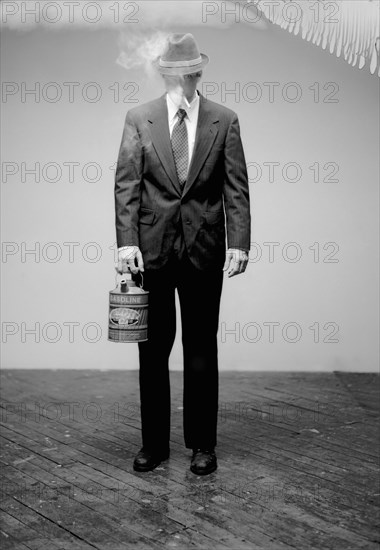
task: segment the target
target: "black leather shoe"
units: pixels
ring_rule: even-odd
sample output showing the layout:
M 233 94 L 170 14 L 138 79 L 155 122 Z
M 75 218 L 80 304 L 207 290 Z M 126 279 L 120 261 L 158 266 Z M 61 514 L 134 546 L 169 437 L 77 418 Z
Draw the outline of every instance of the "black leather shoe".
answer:
M 194 474 L 199 475 L 206 475 L 211 473 L 217 469 L 217 461 L 214 449 L 207 450 L 201 449 L 193 449 L 193 453 L 191 461 L 190 469 Z
M 161 462 L 169 458 L 170 451 L 164 452 L 157 452 L 153 450 L 148 450 L 142 447 L 136 456 L 133 463 L 133 469 L 136 471 L 144 472 L 152 470 L 158 466 Z

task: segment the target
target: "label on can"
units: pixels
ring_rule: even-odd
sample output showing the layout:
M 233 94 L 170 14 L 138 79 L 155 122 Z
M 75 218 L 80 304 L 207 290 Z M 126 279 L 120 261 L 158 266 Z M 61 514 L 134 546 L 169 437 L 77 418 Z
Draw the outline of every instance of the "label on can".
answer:
M 128 294 L 120 294 L 110 292 L 110 304 L 117 305 L 133 305 L 146 304 L 148 301 L 148 293 L 142 294 L 134 294 L 136 295 Z
M 140 315 L 138 311 L 134 309 L 128 308 L 116 308 L 111 310 L 109 316 L 112 323 L 119 325 L 129 325 L 127 326 L 136 325 L 139 321 Z

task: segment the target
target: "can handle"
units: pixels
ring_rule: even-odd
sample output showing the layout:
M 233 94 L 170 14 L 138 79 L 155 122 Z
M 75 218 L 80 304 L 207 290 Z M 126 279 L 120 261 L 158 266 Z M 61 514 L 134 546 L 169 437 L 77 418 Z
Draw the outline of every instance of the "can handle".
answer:
M 129 267 L 127 268 L 128 270 L 127 272 L 123 272 L 122 274 L 119 273 L 118 267 L 119 266 L 115 265 L 115 272 L 116 270 L 115 281 L 117 287 L 118 285 L 118 276 L 119 274 L 122 275 L 128 274 L 128 273 L 132 275 L 131 271 L 130 271 Z M 141 281 L 141 285 L 138 286 L 141 286 L 139 287 L 143 289 L 143 275 L 141 271 L 140 270 Z M 128 280 L 123 277 L 124 278 L 120 279 L 120 282 Z

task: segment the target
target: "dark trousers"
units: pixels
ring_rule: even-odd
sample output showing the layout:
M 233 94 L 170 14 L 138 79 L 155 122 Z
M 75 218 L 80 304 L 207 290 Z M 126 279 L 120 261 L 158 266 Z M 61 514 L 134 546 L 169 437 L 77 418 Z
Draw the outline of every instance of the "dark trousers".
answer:
M 176 328 L 175 288 L 178 292 L 181 314 L 183 353 L 183 425 L 185 445 L 188 448 L 214 448 L 217 443 L 218 389 L 218 360 L 217 337 L 219 318 L 219 309 L 223 280 L 223 272 L 222 268 L 199 270 L 193 266 L 187 255 L 184 245 L 182 232 L 179 228 L 172 254 L 168 262 L 163 268 L 156 270 L 145 270 L 143 274 L 144 289 L 149 291 L 148 318 L 148 341 L 138 343 L 140 366 L 139 374 L 142 432 L 142 443 L 145 448 L 165 451 L 169 448 L 171 399 L 170 401 L 169 357 L 175 338 Z

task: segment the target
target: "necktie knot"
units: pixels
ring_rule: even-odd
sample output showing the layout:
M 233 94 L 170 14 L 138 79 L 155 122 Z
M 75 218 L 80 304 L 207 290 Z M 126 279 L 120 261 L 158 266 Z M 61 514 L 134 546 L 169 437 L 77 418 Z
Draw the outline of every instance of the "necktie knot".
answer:
M 177 115 L 179 119 L 179 123 L 181 124 L 185 117 L 187 113 L 185 112 L 187 111 L 181 108 L 177 110 Z

